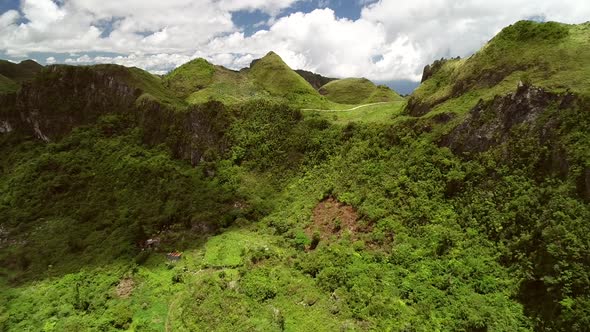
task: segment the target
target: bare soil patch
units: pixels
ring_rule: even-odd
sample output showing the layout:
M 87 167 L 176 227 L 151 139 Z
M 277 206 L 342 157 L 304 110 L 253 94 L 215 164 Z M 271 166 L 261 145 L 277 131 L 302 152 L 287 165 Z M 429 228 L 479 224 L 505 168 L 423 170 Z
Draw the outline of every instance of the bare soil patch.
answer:
M 330 197 L 317 204 L 313 211 L 313 223 L 305 229 L 306 234 L 309 238 L 313 238 L 315 234 L 319 234 L 320 240 L 325 241 L 334 236 L 339 237 L 349 232 L 352 240 L 358 239 L 358 234 L 370 231 L 370 227 L 359 220 L 359 215 L 353 207 L 339 201 L 333 197 Z
M 134 288 L 134 283 L 133 279 L 129 278 L 123 278 L 116 287 L 116 293 L 118 297 L 123 298 L 129 298 Z

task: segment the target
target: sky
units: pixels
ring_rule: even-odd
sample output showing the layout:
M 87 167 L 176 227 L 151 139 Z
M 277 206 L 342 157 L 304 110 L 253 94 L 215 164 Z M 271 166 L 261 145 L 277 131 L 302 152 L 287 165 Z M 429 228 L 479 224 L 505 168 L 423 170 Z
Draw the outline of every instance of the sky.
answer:
M 247 67 L 252 60 L 275 50 L 291 68 L 309 70 L 330 77 L 366 77 L 376 82 L 390 85 L 403 93 L 410 92 L 420 79 L 424 66 L 442 57 L 470 56 L 504 27 L 522 19 L 582 23 L 590 20 L 590 0 L 580 0 L 340 0 L 0 0 L 0 57 L 14 61 L 31 58 L 43 64 L 63 63 L 74 64 L 115 63 L 142 68 L 154 73 L 163 74 L 192 59 L 202 57 L 216 64 L 235 69 Z

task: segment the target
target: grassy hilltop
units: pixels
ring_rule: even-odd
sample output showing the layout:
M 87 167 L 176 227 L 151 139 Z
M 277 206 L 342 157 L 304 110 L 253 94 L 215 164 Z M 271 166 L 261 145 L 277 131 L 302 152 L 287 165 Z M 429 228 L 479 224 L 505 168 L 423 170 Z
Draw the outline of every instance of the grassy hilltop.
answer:
M 345 104 L 365 104 L 381 102 L 390 102 L 403 100 L 403 98 L 387 87 L 383 86 L 377 86 L 369 80 L 362 78 L 347 78 L 330 82 L 320 88 L 319 92 L 333 102 Z
M 343 84 L 330 82 L 321 88 L 319 92 L 302 76 L 292 69 L 274 52 L 269 52 L 266 56 L 253 62 L 250 67 L 236 72 L 220 66 L 216 66 L 203 59 L 197 59 L 181 66 L 173 71 L 164 78 L 165 85 L 190 104 L 198 104 L 213 100 L 221 101 L 226 104 L 235 104 L 254 99 L 263 99 L 286 103 L 295 107 L 323 109 L 345 109 L 352 105 L 366 104 L 377 101 L 396 101 L 400 99 L 396 93 L 385 87 L 376 87 L 371 81 L 353 82 L 346 80 L 341 80 Z M 358 87 L 365 93 L 369 94 L 363 98 L 347 98 L 342 96 L 347 91 Z M 327 94 L 324 98 L 321 94 L 325 86 L 335 91 Z
M 587 60 L 590 56 L 590 51 L 587 46 L 590 24 L 570 25 L 553 22 L 543 23 L 521 21 L 504 29 L 479 51 L 467 59 L 453 59 L 440 61 L 433 66 L 435 69 L 429 78 L 419 86 L 413 94 L 410 104 L 415 112 L 421 114 L 431 109 L 463 112 L 474 106 L 480 98 L 487 99 L 510 92 L 519 81 L 545 88 L 551 91 L 559 92 L 570 91 L 586 95 L 590 93 L 590 80 L 588 76 L 590 65 Z
M 3 75 L 0 74 L 0 94 L 2 93 L 6 93 L 15 92 L 19 89 L 19 84 Z
M 9 87 L 21 82 L 1 71 L 0 82 L 8 87 L 0 96 L 0 256 L 0 331 L 584 331 L 588 330 L 590 306 L 590 67 L 590 24 L 571 25 L 522 21 L 508 27 L 470 58 L 437 61 L 425 69 L 424 81 L 408 100 L 362 79 L 334 80 L 317 90 L 272 53 L 238 73 L 197 58 L 161 78 L 136 68 L 107 65 L 81 67 L 48 65 L 17 89 Z M 180 262 L 169 262 L 165 255 L 173 250 L 183 252 Z M 147 239 L 158 239 L 156 248 L 147 248 Z
M 0 60 L 0 94 L 7 93 L 16 92 L 22 83 L 32 80 L 43 67 L 34 61 L 28 59 L 17 64 L 4 60 Z
M 0 60 L 0 74 L 8 78 L 17 82 L 22 83 L 31 80 L 43 67 L 39 64 L 32 60 L 26 60 L 21 62 L 17 64 L 4 60 Z

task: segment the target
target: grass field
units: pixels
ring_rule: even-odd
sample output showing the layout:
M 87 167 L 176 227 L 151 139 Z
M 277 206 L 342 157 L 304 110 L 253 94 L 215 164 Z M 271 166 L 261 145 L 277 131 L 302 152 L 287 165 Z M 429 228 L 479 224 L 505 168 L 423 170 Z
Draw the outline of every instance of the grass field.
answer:
M 4 60 L 0 60 L 0 74 L 18 83 L 22 83 L 31 80 L 43 67 L 39 64 L 32 60 L 26 60 L 19 63 L 15 63 L 8 61 Z
M 10 79 L 0 74 L 0 94 L 5 93 L 15 92 L 17 91 L 19 87 L 18 83 L 17 83 Z
M 364 107 L 360 107 L 352 110 L 340 110 L 336 109 L 332 110 L 303 110 L 304 114 L 309 117 L 316 117 L 326 119 L 332 122 L 343 124 L 351 122 L 374 123 L 379 122 L 383 123 L 388 122 L 392 122 L 396 116 L 400 115 L 406 103 L 405 101 L 394 101 L 396 102 L 381 103 Z
M 372 82 L 364 78 L 347 78 L 343 79 L 337 80 L 328 83 L 322 87 L 319 91 L 323 95 L 329 100 L 336 103 L 357 105 L 381 102 L 397 101 L 402 100 L 402 97 L 392 90 L 384 86 L 377 86 Z

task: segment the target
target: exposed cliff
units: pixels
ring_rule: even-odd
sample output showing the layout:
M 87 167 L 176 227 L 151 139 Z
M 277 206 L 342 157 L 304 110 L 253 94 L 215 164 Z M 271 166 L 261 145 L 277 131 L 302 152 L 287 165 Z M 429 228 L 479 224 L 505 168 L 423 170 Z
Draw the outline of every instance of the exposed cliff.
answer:
M 295 70 L 295 72 L 305 79 L 313 87 L 318 91 L 321 87 L 330 82 L 336 80 L 336 78 L 333 78 L 325 77 L 321 75 L 308 71 L 304 70 Z
M 500 153 L 506 161 L 517 162 L 521 158 L 532 158 L 535 162 L 533 168 L 537 177 L 554 176 L 564 179 L 571 175 L 577 178 L 576 185 L 579 196 L 590 202 L 590 172 L 584 138 L 580 134 L 586 130 L 590 113 L 589 102 L 585 97 L 568 92 L 554 93 L 538 87 L 521 84 L 515 92 L 486 101 L 481 100 L 467 115 L 464 121 L 439 140 L 439 145 L 449 147 L 454 153 L 464 156 L 472 156 L 495 149 L 496 153 Z
M 71 131 L 74 127 L 94 122 L 100 115 L 110 112 L 122 112 L 129 111 L 133 106 L 137 98 L 142 94 L 141 90 L 129 84 L 130 74 L 124 67 L 110 65 L 91 67 L 51 66 L 46 68 L 33 80 L 24 84 L 22 88 L 16 94 L 2 98 L 2 111 L 0 120 L 9 124 L 12 128 L 34 134 L 34 136 L 46 142 L 60 138 Z
M 93 124 L 102 116 L 113 113 L 123 114 L 143 128 L 145 140 L 149 145 L 167 144 L 177 157 L 190 161 L 194 165 L 203 159 L 206 151 L 225 148 L 223 134 L 217 123 L 224 123 L 219 117 L 226 112 L 222 103 L 211 103 L 190 108 L 178 107 L 173 97 L 167 94 L 157 77 L 134 68 L 127 68 L 115 65 L 102 65 L 87 67 L 61 66 L 48 66 L 33 80 L 24 84 L 18 93 L 0 95 L 0 134 L 16 131 L 31 135 L 45 142 L 57 141 L 71 132 L 75 127 Z
M 572 107 L 575 100 L 574 94 L 555 94 L 533 86 L 521 85 L 515 92 L 504 96 L 498 96 L 490 101 L 480 101 L 469 113 L 466 119 L 442 140 L 442 145 L 448 146 L 456 153 L 469 153 L 486 151 L 490 148 L 505 143 L 513 134 L 513 130 L 520 125 L 530 132 L 537 132 L 540 140 L 547 141 L 559 124 L 556 116 L 549 115 L 542 122 L 537 120 L 544 114 L 552 109 L 558 110 Z

